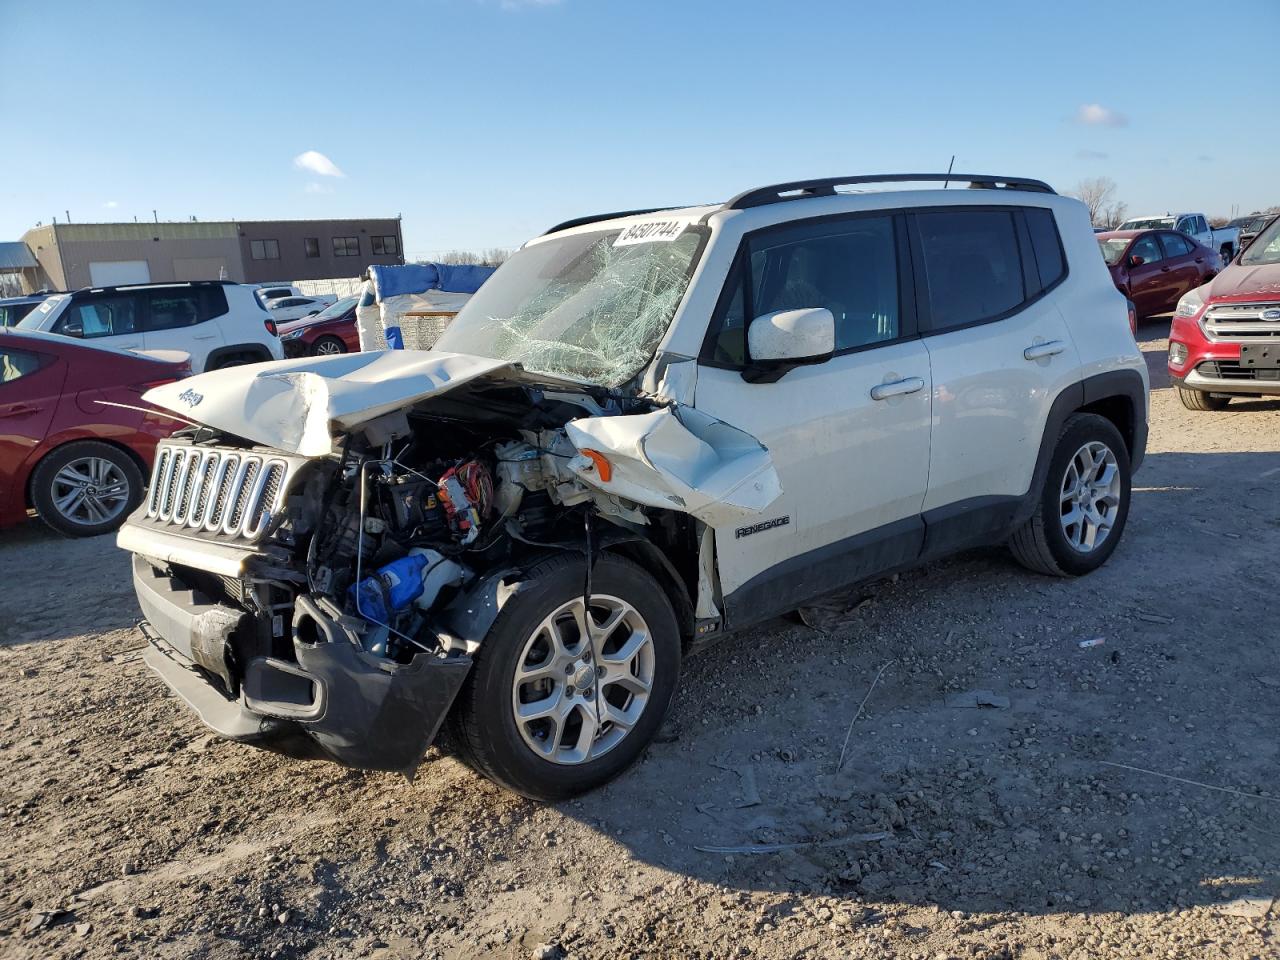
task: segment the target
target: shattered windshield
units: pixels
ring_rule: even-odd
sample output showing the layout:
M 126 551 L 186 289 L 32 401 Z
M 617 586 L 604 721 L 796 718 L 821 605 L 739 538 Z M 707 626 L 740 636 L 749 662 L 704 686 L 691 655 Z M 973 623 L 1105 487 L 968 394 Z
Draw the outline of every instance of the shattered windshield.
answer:
M 708 231 L 677 221 L 664 221 L 664 230 L 647 231 L 630 228 L 564 236 L 535 243 L 520 250 L 493 275 L 469 301 L 437 343 L 434 349 L 518 362 L 528 370 L 613 387 L 625 383 L 649 362 L 686 290 Z

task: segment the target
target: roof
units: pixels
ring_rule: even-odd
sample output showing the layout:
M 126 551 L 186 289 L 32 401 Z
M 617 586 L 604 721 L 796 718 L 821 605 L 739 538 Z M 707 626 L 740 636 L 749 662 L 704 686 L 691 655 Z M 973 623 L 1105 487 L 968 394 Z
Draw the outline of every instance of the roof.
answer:
M 1129 229 L 1127 230 L 1109 230 L 1100 232 L 1095 235 L 1097 239 L 1129 239 L 1150 232 L 1158 232 L 1158 229 Z
M 12 271 L 38 267 L 38 263 L 28 246 L 23 241 L 13 241 L 9 242 L 0 242 L 0 271 Z

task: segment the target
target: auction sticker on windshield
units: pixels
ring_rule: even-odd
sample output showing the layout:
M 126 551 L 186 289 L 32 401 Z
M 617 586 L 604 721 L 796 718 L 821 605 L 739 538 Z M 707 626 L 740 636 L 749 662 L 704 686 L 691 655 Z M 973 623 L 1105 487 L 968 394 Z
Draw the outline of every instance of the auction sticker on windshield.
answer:
M 671 218 L 667 219 L 646 221 L 633 224 L 623 229 L 614 243 L 613 247 L 619 247 L 652 242 L 669 242 L 679 237 L 692 221 L 688 219 Z

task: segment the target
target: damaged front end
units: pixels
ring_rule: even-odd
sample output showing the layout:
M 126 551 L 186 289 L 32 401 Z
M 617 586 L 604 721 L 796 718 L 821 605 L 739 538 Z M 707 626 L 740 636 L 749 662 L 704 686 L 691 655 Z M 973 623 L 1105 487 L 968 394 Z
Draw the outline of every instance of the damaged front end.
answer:
M 732 427 L 659 399 L 628 397 L 615 390 L 530 376 L 516 366 L 457 355 L 398 352 L 268 364 L 188 380 L 150 392 L 148 400 L 203 421 L 160 445 L 147 501 L 120 531 L 118 544 L 134 553 L 134 580 L 150 645 L 144 659 L 217 733 L 242 741 L 272 742 L 299 733 L 338 763 L 413 775 L 452 704 L 505 601 L 522 587 L 524 572 L 554 553 L 615 550 L 659 564 L 687 635 L 716 626 L 719 610 L 710 527 L 756 515 L 781 492 L 767 451 Z

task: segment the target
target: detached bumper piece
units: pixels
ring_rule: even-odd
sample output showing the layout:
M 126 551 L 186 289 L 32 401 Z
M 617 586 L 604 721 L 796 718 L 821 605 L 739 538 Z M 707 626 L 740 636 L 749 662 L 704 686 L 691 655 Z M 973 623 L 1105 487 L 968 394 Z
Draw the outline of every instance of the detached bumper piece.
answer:
M 471 658 L 420 653 L 405 665 L 363 651 L 355 625 L 324 598 L 300 597 L 295 605 L 293 645 L 296 661 L 266 656 L 249 657 L 239 678 L 233 664 L 236 632 L 252 625 L 250 614 L 210 600 L 140 557 L 134 556 L 134 585 L 145 617 L 142 628 L 150 644 L 143 659 L 210 729 L 231 740 L 268 743 L 290 732 L 302 732 L 335 761 L 355 768 L 394 771 L 412 777 L 429 747 L 471 667 Z

